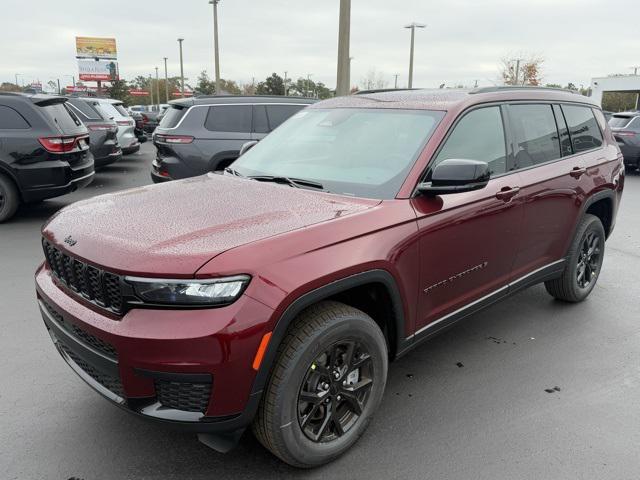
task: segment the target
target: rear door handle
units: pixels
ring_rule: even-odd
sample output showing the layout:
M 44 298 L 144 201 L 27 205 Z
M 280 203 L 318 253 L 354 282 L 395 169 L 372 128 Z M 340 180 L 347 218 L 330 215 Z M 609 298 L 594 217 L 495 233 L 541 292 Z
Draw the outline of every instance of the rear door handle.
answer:
M 503 187 L 500 191 L 495 194 L 496 198 L 504 201 L 507 202 L 509 201 L 519 193 L 520 189 L 519 187 Z
M 586 168 L 584 167 L 574 167 L 570 173 L 569 174 L 574 178 L 579 179 L 582 175 L 586 173 Z

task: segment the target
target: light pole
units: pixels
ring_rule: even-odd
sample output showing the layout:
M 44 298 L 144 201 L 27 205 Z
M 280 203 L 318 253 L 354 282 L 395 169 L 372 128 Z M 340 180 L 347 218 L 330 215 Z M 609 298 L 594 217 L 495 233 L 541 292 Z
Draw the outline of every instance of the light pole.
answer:
M 284 95 L 287 96 L 287 80 L 288 82 L 287 75 L 288 71 L 285 71 L 284 74 L 283 85 L 284 83 Z
M 336 93 L 337 96 L 348 95 L 350 88 L 350 58 L 349 54 L 350 40 L 350 20 L 351 0 L 340 0 L 339 21 L 338 44 L 337 74 Z
M 183 55 L 182 42 L 185 40 L 182 38 L 178 38 L 179 46 L 180 67 L 181 85 L 181 97 L 184 98 L 185 96 L 184 81 L 183 60 Z
M 160 105 L 159 88 L 159 84 L 158 67 L 155 67 L 156 77 L 156 94 L 157 110 L 159 113 L 160 109 Z
M 413 84 L 413 73 L 414 53 L 415 31 L 416 28 L 425 28 L 427 24 L 422 24 L 414 22 L 404 27 L 405 28 L 411 29 L 410 55 L 409 71 L 408 88 L 411 89 Z
M 151 74 L 148 75 L 149 85 L 149 91 L 150 101 L 149 105 L 151 108 L 152 111 L 153 109 L 154 102 L 153 99 L 153 87 Z
M 514 85 L 515 83 L 516 87 L 519 83 L 519 77 L 520 63 L 522 59 L 518 58 L 514 60 L 516 60 L 515 79 Z
M 399 74 L 395 74 L 394 77 L 395 77 L 394 88 L 395 89 L 399 88 L 398 87 L 398 80 Z
M 213 4 L 213 11 L 214 33 L 214 57 L 215 79 L 215 83 L 216 95 L 219 95 L 221 87 L 220 82 L 219 54 L 218 33 L 218 25 L 217 10 L 217 6 L 220 0 L 209 0 L 209 4 Z
M 309 97 L 310 79 L 310 78 L 312 75 L 313 74 L 308 74 L 307 77 L 306 89 L 305 96 L 308 97 Z
M 168 58 L 164 56 L 164 62 L 165 82 L 165 89 L 166 103 L 170 102 L 169 101 L 169 96 L 168 77 L 167 62 Z
M 19 86 L 18 81 L 18 76 L 22 76 L 22 74 L 18 73 L 16 73 L 15 76 L 15 85 L 18 86 Z

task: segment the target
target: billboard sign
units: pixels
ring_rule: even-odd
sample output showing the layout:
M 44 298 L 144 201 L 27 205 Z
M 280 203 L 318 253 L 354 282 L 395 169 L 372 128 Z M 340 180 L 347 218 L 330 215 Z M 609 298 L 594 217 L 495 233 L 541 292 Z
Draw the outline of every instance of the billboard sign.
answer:
M 109 59 L 116 60 L 117 56 L 116 42 L 115 38 L 80 37 L 76 37 L 76 53 L 77 58 Z
M 111 81 L 119 79 L 118 70 L 118 66 L 116 61 L 78 59 L 79 79 L 85 81 Z
M 130 95 L 135 96 L 147 96 L 149 95 L 149 91 L 145 90 L 137 89 L 130 89 L 129 92 Z

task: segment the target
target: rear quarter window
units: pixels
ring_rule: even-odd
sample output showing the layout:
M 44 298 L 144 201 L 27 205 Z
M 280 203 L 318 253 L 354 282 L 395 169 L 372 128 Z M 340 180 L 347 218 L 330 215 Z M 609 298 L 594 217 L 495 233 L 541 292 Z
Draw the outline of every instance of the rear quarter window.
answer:
M 205 122 L 205 128 L 211 131 L 220 132 L 251 133 L 252 109 L 251 105 L 222 105 L 220 106 L 214 106 L 210 107 Z
M 188 109 L 183 107 L 172 106 L 166 110 L 159 125 L 160 128 L 173 128 L 177 126 L 177 125 L 184 116 Z
M 68 103 L 71 107 L 77 109 L 81 115 L 88 119 L 93 120 L 101 120 L 102 118 L 101 114 L 92 106 L 88 103 L 82 100 L 69 100 Z
M 129 116 L 129 114 L 126 110 L 123 105 L 119 104 L 115 104 L 114 107 L 122 116 L 127 117 Z
M 22 115 L 12 108 L 7 106 L 0 106 L 0 130 L 11 130 L 26 129 L 31 128 L 29 124 Z
M 562 109 L 568 126 L 571 139 L 573 145 L 574 153 L 579 153 L 593 149 L 602 146 L 603 142 L 602 134 L 592 111 L 590 107 L 567 105 L 562 105 Z

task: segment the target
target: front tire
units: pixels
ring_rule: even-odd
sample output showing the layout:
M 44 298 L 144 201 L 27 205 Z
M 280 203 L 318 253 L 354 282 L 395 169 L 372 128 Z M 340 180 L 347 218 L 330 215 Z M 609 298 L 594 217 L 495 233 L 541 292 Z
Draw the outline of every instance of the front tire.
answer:
M 290 465 L 303 468 L 319 466 L 335 459 L 351 447 L 365 431 L 382 398 L 387 377 L 388 357 L 385 339 L 379 327 L 370 317 L 359 310 L 338 302 L 325 301 L 308 308 L 300 315 L 280 346 L 277 358 L 253 425 L 254 436 L 271 452 Z
M 599 217 L 586 213 L 577 230 L 568 254 L 566 267 L 561 277 L 545 282 L 545 286 L 549 294 L 559 300 L 574 303 L 582 301 L 591 293 L 597 281 L 603 262 L 605 246 L 605 232 Z

